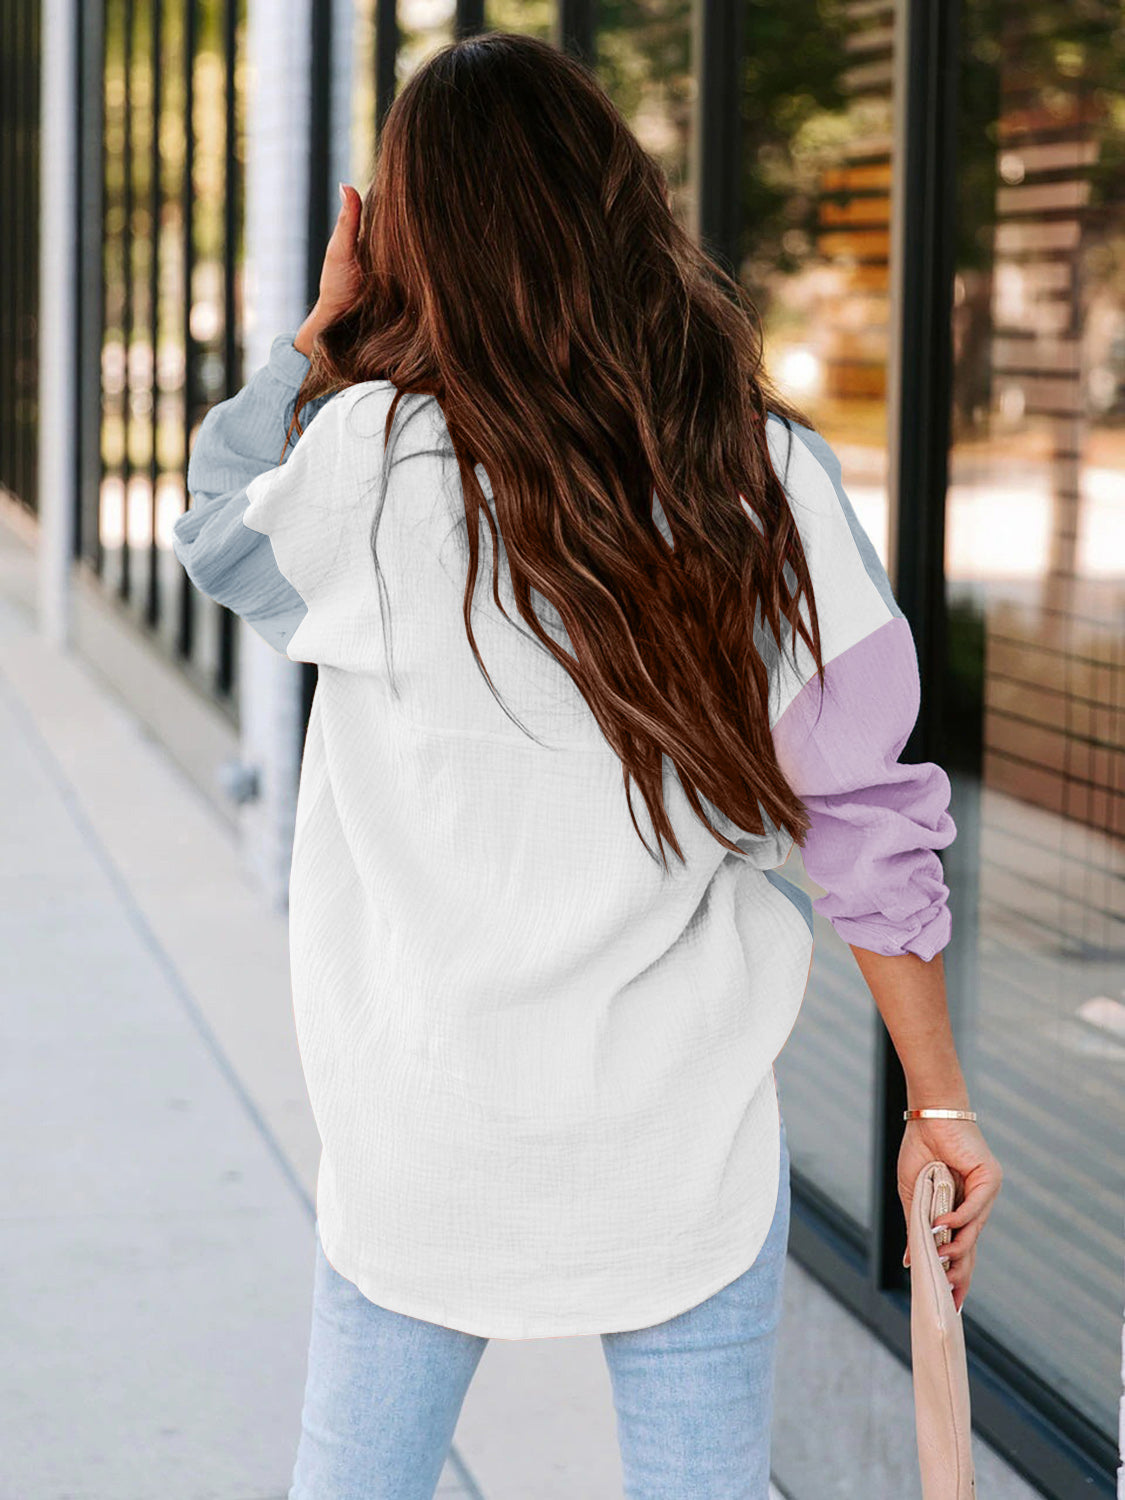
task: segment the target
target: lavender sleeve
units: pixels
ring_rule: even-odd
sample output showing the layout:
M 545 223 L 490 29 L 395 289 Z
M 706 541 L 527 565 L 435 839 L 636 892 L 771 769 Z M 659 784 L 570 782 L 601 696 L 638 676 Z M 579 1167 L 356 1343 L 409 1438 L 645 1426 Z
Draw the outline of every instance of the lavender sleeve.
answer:
M 825 607 L 838 617 L 822 621 L 822 635 L 828 638 L 823 699 L 815 676 L 803 684 L 774 723 L 773 738 L 783 773 L 804 803 L 812 824 L 802 851 L 806 872 L 826 892 L 812 904 L 849 944 L 888 956 L 911 952 L 928 961 L 948 943 L 952 934 L 947 890 L 937 851 L 951 844 L 957 831 L 949 809 L 951 787 L 944 769 L 933 763 L 905 763 L 899 760 L 921 707 L 918 659 L 911 630 L 892 596 L 889 582 L 841 487 L 838 462 L 819 435 L 796 429 L 833 481 L 854 551 L 841 562 L 846 549 L 836 545 L 830 554 L 836 578 L 824 582 Z M 867 603 L 852 603 L 862 592 L 856 581 L 866 578 Z M 834 587 L 848 566 L 856 568 L 856 577 Z M 858 629 L 849 611 L 867 610 Z
M 203 419 L 191 450 L 186 479 L 191 505 L 173 524 L 172 548 L 198 590 L 242 616 L 269 644 L 282 653 L 306 613 L 305 601 L 277 566 L 269 537 L 245 527 L 242 517 L 248 506 L 247 485 L 255 478 L 287 460 L 295 445 L 290 443 L 283 460 L 282 449 L 298 389 L 310 363 L 295 347 L 290 336 L 280 334 L 272 343 L 268 360 L 235 396 L 212 407 Z M 329 397 L 308 404 L 302 414 L 302 425 L 306 426 Z

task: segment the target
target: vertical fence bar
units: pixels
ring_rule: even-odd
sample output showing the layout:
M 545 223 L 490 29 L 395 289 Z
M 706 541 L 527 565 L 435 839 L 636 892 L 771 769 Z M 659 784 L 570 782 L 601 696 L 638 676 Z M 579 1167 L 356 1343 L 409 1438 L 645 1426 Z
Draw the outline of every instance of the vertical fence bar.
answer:
M 102 355 L 105 313 L 105 161 L 102 143 L 104 132 L 104 81 L 106 62 L 105 0 L 86 0 L 77 8 L 80 20 L 79 75 L 77 86 L 79 145 L 79 211 L 77 273 L 78 372 L 75 391 L 77 444 L 75 554 L 100 575 L 103 566 L 99 519 L 102 472 Z
M 151 434 L 149 471 L 150 537 L 145 618 L 148 625 L 154 627 L 159 623 L 161 605 L 160 592 L 158 538 L 159 426 L 160 415 L 159 332 L 162 202 L 160 127 L 162 112 L 162 79 L 163 0 L 151 0 L 150 44 L 152 75 L 150 161 L 150 196 L 149 329 L 151 353 Z
M 0 202 L 11 203 L 13 136 L 9 113 L 12 108 L 13 94 L 10 66 L 10 5 L 7 0 L 0 0 L 0 127 Z M 13 359 L 0 360 L 0 480 L 8 489 L 14 489 L 11 464 L 13 418 L 12 403 Z M 13 284 L 15 254 L 12 236 L 6 234 L 0 240 L 0 348 L 13 350 L 12 316 L 15 304 Z
M 181 185 L 181 209 L 183 266 L 182 271 L 183 295 L 182 323 L 183 361 L 183 416 L 184 426 L 182 448 L 186 470 L 196 406 L 195 373 L 196 364 L 191 320 L 194 247 L 193 177 L 194 169 L 194 64 L 197 39 L 196 0 L 183 0 L 183 68 L 185 129 L 183 179 Z M 196 592 L 185 572 L 181 570 L 179 589 L 179 609 L 177 651 L 181 658 L 189 660 L 195 650 Z
M 223 220 L 224 294 L 223 337 L 224 391 L 226 399 L 236 394 L 242 384 L 239 354 L 239 324 L 237 300 L 237 252 L 240 212 L 240 178 L 238 156 L 237 111 L 239 0 L 226 0 L 223 15 L 224 85 L 224 190 Z
M 32 506 L 38 510 L 41 501 L 40 468 L 37 456 L 38 434 L 37 410 L 38 358 L 37 350 L 40 254 L 27 256 L 27 284 L 24 304 L 26 323 L 27 376 L 25 390 L 27 416 L 23 427 L 25 463 L 24 485 Z M 39 221 L 41 203 L 40 180 L 40 102 L 41 4 L 26 7 L 27 29 L 25 44 L 27 95 L 24 118 L 26 135 L 26 223 Z
M 121 356 L 123 361 L 124 341 L 122 299 L 125 271 L 123 261 L 124 227 L 120 219 L 124 200 L 122 178 L 113 169 L 111 154 L 111 118 L 118 127 L 117 140 L 121 139 L 124 99 L 110 100 L 109 79 L 114 62 L 120 57 L 123 44 L 123 0 L 104 0 L 104 20 L 102 50 L 102 74 L 98 82 L 103 123 L 99 169 L 104 207 L 101 235 L 100 264 L 105 312 L 98 334 L 98 427 L 99 460 L 93 524 L 97 540 L 97 565 L 99 577 L 108 590 L 113 580 L 112 536 L 106 546 L 108 531 L 103 510 L 111 457 L 106 440 L 111 427 L 114 403 L 121 407 L 123 423 L 123 395 L 120 389 L 110 397 L 105 391 L 105 359 L 109 349 L 109 327 L 119 329 Z M 120 458 L 112 457 L 115 480 L 119 480 Z
M 0 202 L 11 203 L 13 136 L 9 118 L 13 97 L 10 67 L 10 6 L 7 0 L 0 0 L 0 123 Z M 11 468 L 13 417 L 13 359 L 0 360 L 0 481 L 9 489 L 13 488 Z M 12 236 L 6 235 L 0 238 L 0 348 L 13 350 L 12 316 L 15 302 L 12 282 L 15 256 Z
M 238 229 L 237 202 L 236 73 L 238 20 L 238 0 L 225 0 L 222 16 L 222 37 L 224 84 L 223 227 L 223 332 L 222 337 L 223 389 L 225 399 L 233 396 L 239 388 L 239 373 L 235 267 Z M 234 686 L 237 618 L 230 610 L 222 608 L 219 612 L 215 691 L 228 698 Z
M 74 430 L 71 424 L 75 369 L 73 345 L 76 236 L 77 144 L 73 84 L 78 18 L 76 0 L 45 0 L 47 25 L 43 29 L 41 88 L 26 79 L 27 102 L 41 102 L 42 112 L 25 120 L 30 132 L 41 140 L 41 146 L 28 151 L 27 162 L 47 178 L 39 190 L 29 180 L 25 194 L 42 205 L 42 213 L 27 223 L 39 222 L 38 251 L 42 271 L 27 268 L 29 300 L 23 311 L 34 327 L 38 310 L 37 391 L 29 387 L 26 397 L 36 396 L 39 535 L 37 562 L 38 623 L 45 638 L 64 650 L 71 645 L 72 617 L 70 588 L 73 547 Z M 38 48 L 37 22 L 30 21 L 24 38 L 27 46 Z M 41 287 L 44 294 L 39 306 L 33 296 Z
M 135 22 L 135 0 L 125 0 L 124 19 L 124 135 L 123 152 L 124 166 L 123 189 L 123 278 L 124 300 L 122 327 L 124 367 L 123 386 L 122 524 L 120 567 L 117 590 L 120 597 L 127 602 L 131 592 L 131 568 L 129 526 L 131 471 L 132 362 L 131 353 L 133 318 L 133 269 L 134 261 L 133 238 L 133 99 L 132 76 Z
M 310 73 L 309 186 L 306 205 L 308 254 L 307 259 L 306 299 L 310 309 L 318 297 L 320 271 L 333 217 L 331 209 L 331 144 L 334 8 L 333 0 L 319 0 L 310 7 Z
M 333 70 L 334 0 L 315 0 L 310 7 L 310 112 L 308 136 L 308 159 L 306 287 L 306 303 L 310 310 L 318 297 L 320 272 L 333 215 L 330 207 L 333 103 L 332 92 Z M 301 740 L 306 732 L 317 680 L 316 664 L 302 663 L 301 668 L 300 697 Z
M 5 200 L 15 204 L 18 222 L 27 223 L 22 138 L 25 87 L 21 54 L 21 15 L 18 7 L 10 6 L 7 20 L 11 122 L 9 133 L 11 142 L 11 169 L 10 196 Z M 16 257 L 13 267 L 13 363 L 11 474 L 13 489 L 27 504 L 25 466 L 23 460 L 21 407 L 25 262 L 23 257 Z
M 21 137 L 25 89 L 20 45 L 21 15 L 19 6 L 9 4 L 6 17 L 7 96 L 10 121 L 7 133 L 10 144 L 10 173 L 5 200 L 15 206 L 17 222 L 27 223 Z M 11 411 L 10 482 L 15 493 L 29 505 L 30 501 L 25 492 L 26 477 L 23 459 L 21 409 L 24 297 L 24 256 L 15 255 L 12 268 L 12 368 Z
M 16 351 L 16 312 L 18 304 L 16 238 L 6 234 L 0 241 L 0 268 L 3 272 L 3 286 L 0 290 L 0 332 L 3 338 L 3 347 L 14 352 L 11 357 L 0 362 L 0 461 L 4 485 L 17 494 L 14 443 L 16 428 L 15 395 L 17 386 Z M 14 8 L 9 0 L 0 2 L 0 105 L 4 127 L 0 132 L 0 202 L 14 203 L 16 142 L 15 119 L 16 104 L 14 47 L 12 39 Z
M 553 43 L 561 49 L 593 66 L 596 60 L 596 29 L 597 13 L 596 0 L 558 0 L 554 16 Z
M 12 6 L 8 18 L 8 40 L 12 165 L 11 195 L 7 200 L 15 206 L 17 222 L 28 224 L 27 168 L 24 119 L 26 111 L 26 67 L 23 55 L 23 23 L 27 15 L 19 6 Z M 14 386 L 12 394 L 13 438 L 11 450 L 12 482 L 15 491 L 28 505 L 32 503 L 27 484 L 28 477 L 23 438 L 24 410 L 23 389 L 26 301 L 26 255 L 16 256 L 13 268 L 13 305 L 14 339 L 13 344 Z
M 480 34 L 485 28 L 485 7 L 484 0 L 456 0 L 453 33 L 455 39 L 461 39 Z
M 375 139 L 379 138 L 384 118 L 395 97 L 398 36 L 396 0 L 376 0 L 374 61 L 375 69 Z
M 740 100 L 745 27 L 743 6 L 724 0 L 697 0 L 693 13 L 693 35 L 698 81 L 694 104 L 695 119 L 692 134 L 693 232 L 710 255 L 736 278 L 741 259 L 742 213 L 742 134 Z
M 37 509 L 39 494 L 36 411 L 38 370 L 36 309 L 41 245 L 38 223 L 40 199 L 39 170 L 41 28 L 38 5 L 25 6 L 9 1 L 0 7 L 0 198 L 5 208 L 7 233 L 0 242 L 0 269 L 4 282 L 0 295 L 0 311 L 6 364 L 0 381 L 0 481 L 30 509 Z

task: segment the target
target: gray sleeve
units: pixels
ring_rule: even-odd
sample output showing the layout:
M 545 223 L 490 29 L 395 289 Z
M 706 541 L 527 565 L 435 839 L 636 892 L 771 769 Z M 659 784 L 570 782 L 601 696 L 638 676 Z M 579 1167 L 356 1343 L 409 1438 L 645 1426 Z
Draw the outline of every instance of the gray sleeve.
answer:
M 282 653 L 306 612 L 305 602 L 277 566 L 269 537 L 242 524 L 248 502 L 246 487 L 256 477 L 287 460 L 295 445 L 291 442 L 281 457 L 296 394 L 310 363 L 286 335 L 279 335 L 272 343 L 268 360 L 236 395 L 208 410 L 192 446 L 186 479 L 191 505 L 173 524 L 172 548 L 196 588 L 245 619 L 269 644 Z M 309 403 L 302 411 L 303 428 L 332 396 Z

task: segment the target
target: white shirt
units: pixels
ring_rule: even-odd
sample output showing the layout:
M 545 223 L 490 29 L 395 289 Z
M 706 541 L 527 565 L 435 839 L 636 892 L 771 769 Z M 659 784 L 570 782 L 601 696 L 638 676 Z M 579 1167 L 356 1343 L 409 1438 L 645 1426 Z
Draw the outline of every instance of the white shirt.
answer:
M 499 586 L 512 625 L 491 601 L 490 531 L 484 521 L 473 620 L 478 646 L 500 697 L 533 738 L 507 716 L 477 669 L 464 628 L 465 522 L 459 480 L 439 404 L 414 395 L 380 495 L 384 423 L 395 387 L 373 380 L 324 402 L 285 462 L 243 478 L 236 465 L 177 524 L 176 552 L 202 588 L 239 607 L 232 525 L 267 549 L 281 595 L 243 610 L 289 658 L 319 665 L 301 771 L 290 887 L 292 1002 L 309 1095 L 323 1147 L 317 1186 L 318 1229 L 328 1261 L 370 1299 L 390 1309 L 482 1336 L 517 1339 L 647 1327 L 695 1305 L 752 1265 L 773 1217 L 779 1186 L 779 1108 L 773 1064 L 796 1020 L 808 980 L 813 943 L 808 897 L 774 872 L 792 848 L 787 835 L 752 837 L 708 809 L 744 853 L 727 852 L 696 818 L 666 761 L 665 801 L 687 861 L 663 871 L 641 844 L 629 815 L 620 765 L 575 685 L 519 620 L 502 555 Z M 826 661 L 838 660 L 837 701 L 808 717 L 810 660 L 773 664 L 771 716 L 784 769 L 815 817 L 805 865 L 826 890 L 822 909 L 848 939 L 887 952 L 937 952 L 950 930 L 937 850 L 954 837 L 940 768 L 896 764 L 917 710 L 917 664 L 909 631 L 834 474 L 796 428 L 787 482 L 813 572 Z M 279 438 L 263 445 L 274 465 L 299 368 L 289 341 L 277 340 L 270 366 L 202 429 L 191 459 L 197 481 L 217 454 L 229 463 L 239 422 Z M 767 424 L 775 467 L 783 473 L 790 434 L 776 417 Z M 541 619 L 566 644 L 559 616 L 536 594 Z M 636 817 L 652 848 L 657 847 L 642 797 L 634 790 Z M 382 600 L 369 544 L 376 514 Z M 208 532 L 229 540 L 209 552 Z

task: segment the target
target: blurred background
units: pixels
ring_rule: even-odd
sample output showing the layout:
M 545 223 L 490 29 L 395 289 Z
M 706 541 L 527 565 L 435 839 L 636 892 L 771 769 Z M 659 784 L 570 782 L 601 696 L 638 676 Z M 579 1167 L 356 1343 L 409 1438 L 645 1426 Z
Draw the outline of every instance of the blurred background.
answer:
M 0 1500 L 278 1500 L 286 1493 L 297 1437 L 308 1328 L 317 1143 L 291 1034 L 284 913 L 295 791 L 315 668 L 289 662 L 189 584 L 169 546 L 193 436 L 207 407 L 234 394 L 311 305 L 342 179 L 367 188 L 381 121 L 398 87 L 435 47 L 488 27 L 533 32 L 586 58 L 671 181 L 677 215 L 749 289 L 762 315 L 767 367 L 837 449 L 852 502 L 890 574 L 919 646 L 923 711 L 904 758 L 937 760 L 951 772 L 958 839 L 943 856 L 955 919 L 946 961 L 956 1032 L 975 1108 L 1006 1173 L 965 1306 L 980 1495 L 1110 1496 L 1121 1477 L 1125 1096 L 1125 13 L 1115 0 L 475 0 L 0 0 L 0 751 L 7 773 L 0 881 L 0 1069 Z M 777 1066 L 793 1160 L 794 1206 L 774 1429 L 775 1489 L 791 1500 L 917 1496 L 903 1220 L 894 1180 L 904 1092 L 898 1063 L 848 950 L 821 920 L 805 1007 Z M 442 1494 L 607 1500 L 622 1493 L 607 1379 L 596 1339 L 491 1343 L 465 1404 Z

